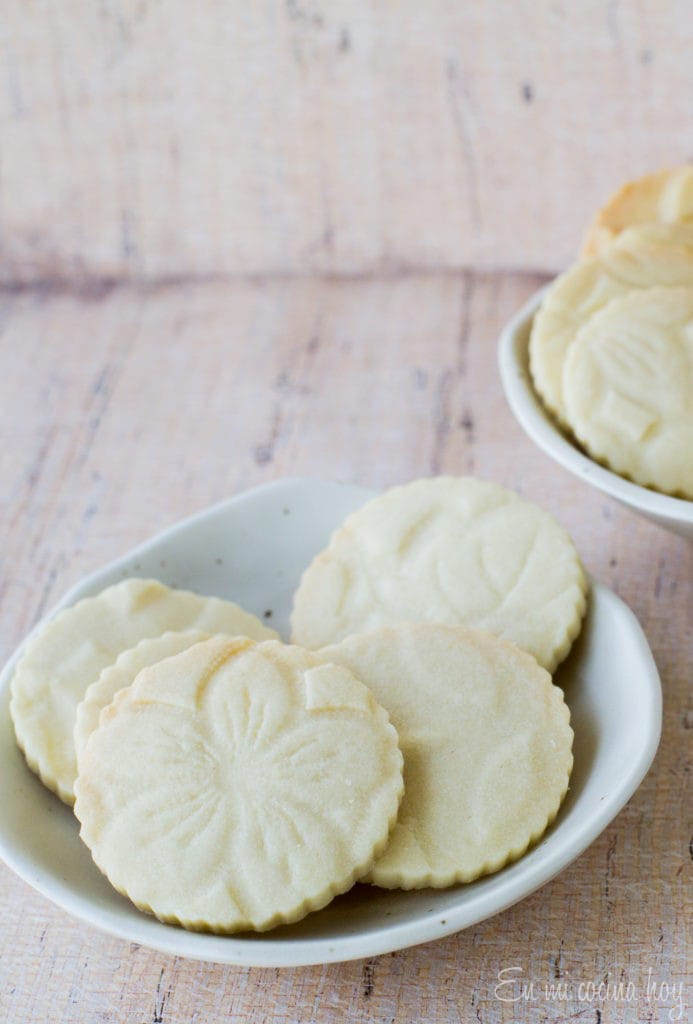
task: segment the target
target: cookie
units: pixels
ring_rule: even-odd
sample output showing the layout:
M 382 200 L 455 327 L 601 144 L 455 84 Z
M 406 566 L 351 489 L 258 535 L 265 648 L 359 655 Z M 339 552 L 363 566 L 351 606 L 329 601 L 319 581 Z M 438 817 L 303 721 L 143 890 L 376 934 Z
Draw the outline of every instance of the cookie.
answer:
M 204 631 L 246 635 L 258 639 L 277 636 L 253 616 L 231 602 L 166 587 L 158 581 L 138 578 L 125 580 L 60 612 L 29 639 L 11 683 L 11 711 L 16 737 L 29 765 L 47 786 L 69 804 L 73 802 L 73 782 L 77 771 L 73 736 L 77 707 L 89 686 L 106 666 L 113 663 L 121 652 L 130 648 L 146 637 L 157 636 L 168 630 L 200 629 Z
M 501 486 L 469 477 L 444 476 L 412 482 L 385 492 L 351 515 L 306 570 L 293 600 L 292 641 L 309 648 L 320 648 L 353 634 L 400 622 L 436 622 L 467 625 L 488 630 L 532 653 L 545 668 L 552 672 L 567 653 L 580 628 L 586 605 L 586 579 L 571 538 L 548 513 Z
M 566 359 L 563 384 L 567 419 L 571 429 L 592 457 L 635 482 L 670 494 L 693 499 L 693 288 L 654 288 L 632 293 L 610 303 L 579 331 Z
M 611 244 L 621 231 L 633 225 L 651 222 L 674 223 L 693 223 L 693 166 L 687 165 L 650 174 L 625 184 L 614 193 L 598 213 L 587 231 L 581 254 L 583 258 L 600 254 Z
M 249 640 L 214 637 L 143 671 L 102 713 L 99 726 L 91 735 L 81 756 L 74 811 L 81 823 L 81 835 L 100 869 L 121 893 L 162 920 L 193 929 L 225 933 L 248 929 L 261 930 L 296 920 L 324 905 L 366 871 L 387 843 L 402 794 L 402 759 L 395 730 L 367 688 L 344 667 L 327 664 L 310 653 L 272 641 L 256 644 Z
M 134 647 L 121 653 L 114 663 L 107 666 L 87 689 L 83 700 L 77 705 L 74 732 L 74 741 L 77 763 L 91 733 L 97 728 L 101 711 L 111 703 L 117 693 L 131 684 L 141 670 L 177 654 L 210 637 L 209 633 L 198 631 L 168 632 L 161 636 L 143 639 Z
M 405 792 L 391 840 L 366 877 L 369 882 L 388 888 L 442 887 L 471 880 L 494 871 L 523 854 L 530 844 L 539 838 L 556 815 L 568 786 L 572 766 L 570 714 L 561 691 L 531 656 L 489 634 L 459 627 L 425 624 L 390 627 L 348 638 L 319 652 L 326 661 L 344 665 L 361 678 L 388 713 L 398 733 L 404 760 Z
M 565 357 L 579 329 L 587 320 L 611 301 L 633 290 L 656 286 L 693 286 L 693 225 L 648 224 L 624 230 L 612 245 L 596 258 L 583 261 L 555 280 L 548 291 L 534 320 L 529 345 L 530 369 L 534 384 L 547 407 L 565 424 L 565 413 L 562 386 Z

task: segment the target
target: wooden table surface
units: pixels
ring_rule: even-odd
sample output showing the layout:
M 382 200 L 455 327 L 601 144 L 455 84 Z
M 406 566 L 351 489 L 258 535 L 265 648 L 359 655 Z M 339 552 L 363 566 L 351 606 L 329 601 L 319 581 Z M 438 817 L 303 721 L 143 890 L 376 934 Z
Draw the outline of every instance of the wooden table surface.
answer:
M 3 0 L 0 27 L 0 124 L 3 156 L 0 183 L 0 280 L 10 283 L 94 275 L 131 279 L 276 272 L 364 273 L 404 268 L 526 268 L 555 271 L 569 262 L 590 212 L 625 179 L 692 158 L 691 77 L 693 26 L 690 0 L 550 0 L 387 0 L 194 0 L 144 0 L 112 0 L 83 4 L 52 0 Z
M 662 1021 L 685 1019 L 686 915 L 690 915 L 690 835 L 685 826 L 687 762 L 693 718 L 686 704 L 691 665 L 692 548 L 681 539 L 629 513 L 550 463 L 519 430 L 504 401 L 496 368 L 496 340 L 501 325 L 542 281 L 534 275 L 440 271 L 354 278 L 266 275 L 207 283 L 18 289 L 4 293 L 0 307 L 2 555 L 0 653 L 4 659 L 42 613 L 79 577 L 181 516 L 256 484 L 287 475 L 311 475 L 379 486 L 437 472 L 476 473 L 510 485 L 553 512 L 573 534 L 588 569 L 630 603 L 646 630 L 663 679 L 665 729 L 654 767 L 626 809 L 582 857 L 543 889 L 507 912 L 445 940 L 378 958 L 340 965 L 281 971 L 228 967 L 174 958 L 109 937 L 78 923 L 0 866 L 0 1020 L 16 1024 L 134 1024 L 455 1021 Z M 519 968 L 534 997 L 506 1003 L 519 989 L 496 989 L 500 971 Z M 633 1002 L 595 999 L 589 984 L 632 982 Z M 544 985 L 569 981 L 568 999 L 545 992 Z

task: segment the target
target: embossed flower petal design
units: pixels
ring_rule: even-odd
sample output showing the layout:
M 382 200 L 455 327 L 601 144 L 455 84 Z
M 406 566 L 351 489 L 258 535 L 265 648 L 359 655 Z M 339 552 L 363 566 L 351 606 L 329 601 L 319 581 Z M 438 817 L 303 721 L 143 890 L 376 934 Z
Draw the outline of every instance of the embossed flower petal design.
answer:
M 168 630 L 198 629 L 210 633 L 241 634 L 261 639 L 277 636 L 256 618 L 232 602 L 166 587 L 159 581 L 139 578 L 124 580 L 63 610 L 29 641 L 12 680 L 11 714 L 18 742 L 31 769 L 69 805 L 74 800 L 73 785 L 77 769 L 73 734 L 77 708 L 87 689 L 119 655 L 147 637 L 157 637 Z
M 100 712 L 110 704 L 118 691 L 130 685 L 142 669 L 181 652 L 194 644 L 209 638 L 209 634 L 198 630 L 176 632 L 166 632 L 162 636 L 143 639 L 134 647 L 122 652 L 114 662 L 106 667 L 88 688 L 83 699 L 77 707 L 74 734 L 75 750 L 78 760 L 90 735 L 98 725 Z
M 165 919 L 221 931 L 266 927 L 298 918 L 352 884 L 385 845 L 402 793 L 401 759 L 395 731 L 364 686 L 343 668 L 324 666 L 311 654 L 273 642 L 230 641 L 215 637 L 140 673 L 131 688 L 119 695 L 86 745 L 77 786 L 76 814 L 82 822 L 82 834 L 97 863 L 115 885 L 139 905 Z

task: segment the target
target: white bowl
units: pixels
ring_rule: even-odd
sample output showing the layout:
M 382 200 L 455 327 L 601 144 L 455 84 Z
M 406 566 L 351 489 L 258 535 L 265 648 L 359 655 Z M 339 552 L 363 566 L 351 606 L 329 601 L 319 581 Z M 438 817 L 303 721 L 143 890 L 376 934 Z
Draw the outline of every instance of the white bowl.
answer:
M 529 370 L 529 338 L 533 318 L 545 293 L 546 287 L 535 294 L 508 324 L 501 334 L 499 345 L 499 363 L 502 382 L 508 403 L 517 420 L 535 444 L 558 463 L 590 485 L 615 498 L 623 504 L 665 527 L 688 538 L 693 538 L 693 502 L 659 493 L 625 479 L 602 466 L 583 453 L 553 419 L 542 403 L 533 386 Z
M 572 655 L 556 676 L 570 705 L 575 733 L 575 764 L 569 793 L 556 821 L 542 840 L 517 862 L 494 875 L 452 889 L 400 892 L 360 886 L 300 923 L 260 935 L 226 937 L 188 932 L 143 914 L 112 889 L 94 865 L 70 809 L 48 792 L 28 769 L 15 743 L 9 712 L 9 682 L 19 650 L 0 675 L 0 774 L 4 790 L 0 806 L 0 855 L 23 879 L 58 905 L 92 925 L 120 937 L 173 954 L 211 961 L 258 966 L 296 966 L 372 956 L 447 935 L 501 911 L 544 884 L 588 847 L 630 798 L 648 769 L 657 748 L 661 721 L 661 691 L 657 671 L 645 638 L 633 614 L 618 597 L 594 583 L 585 627 Z M 235 599 L 287 635 L 292 594 L 306 565 L 345 516 L 372 496 L 372 492 L 352 486 L 301 480 L 277 482 L 217 505 L 177 525 L 82 581 L 59 603 L 61 608 L 129 575 L 155 576 L 167 583 Z

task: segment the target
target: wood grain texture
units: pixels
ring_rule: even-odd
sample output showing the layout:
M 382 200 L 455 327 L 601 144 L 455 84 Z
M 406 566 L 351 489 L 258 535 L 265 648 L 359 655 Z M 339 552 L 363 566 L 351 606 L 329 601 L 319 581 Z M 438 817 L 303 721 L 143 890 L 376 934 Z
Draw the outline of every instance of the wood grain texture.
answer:
M 0 182 L 0 273 L 6 281 L 86 276 L 159 279 L 179 276 L 313 271 L 351 273 L 398 268 L 561 268 L 571 259 L 593 210 L 621 181 L 658 167 L 693 159 L 693 120 L 690 116 L 692 24 L 690 0 L 550 2 L 497 0 L 476 4 L 442 0 L 329 0 L 224 0 L 115 0 L 90 4 L 5 0 L 0 25 L 0 129 L 3 155 Z
M 555 513 L 573 534 L 589 570 L 627 600 L 647 630 L 664 686 L 664 734 L 654 768 L 624 811 L 588 851 L 553 882 L 508 912 L 443 941 L 379 958 L 349 964 L 284 971 L 232 968 L 172 958 L 93 932 L 48 903 L 2 867 L 0 873 L 0 1019 L 11 1024 L 213 1024 L 293 1024 L 300 1022 L 527 1022 L 575 1020 L 605 1024 L 680 1019 L 676 999 L 648 997 L 647 981 L 672 986 L 685 982 L 691 870 L 686 795 L 691 713 L 686 703 L 691 664 L 692 546 L 622 509 L 554 466 L 522 435 L 505 404 L 497 375 L 495 348 L 499 328 L 540 281 L 533 275 L 505 276 L 468 273 L 404 274 L 355 281 L 272 278 L 166 287 L 128 286 L 86 292 L 42 288 L 5 294 L 0 303 L 0 437 L 0 494 L 3 534 L 0 586 L 0 657 L 4 658 L 51 602 L 82 575 L 181 516 L 242 489 L 287 474 L 305 474 L 382 486 L 434 471 L 475 472 L 516 488 Z M 544 997 L 543 984 L 603 981 L 632 981 L 638 998 L 630 1004 Z M 538 987 L 535 1000 L 505 1004 L 494 993 L 499 971 L 513 966 Z

